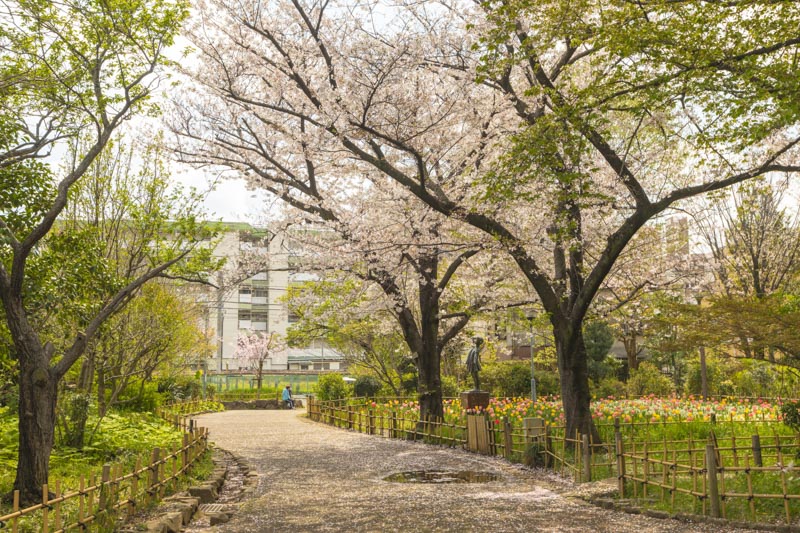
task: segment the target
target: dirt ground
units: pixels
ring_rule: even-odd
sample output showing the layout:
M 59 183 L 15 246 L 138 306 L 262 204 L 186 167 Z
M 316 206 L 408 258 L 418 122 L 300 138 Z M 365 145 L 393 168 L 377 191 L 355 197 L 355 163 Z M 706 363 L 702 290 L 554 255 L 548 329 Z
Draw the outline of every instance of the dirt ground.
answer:
M 725 529 L 717 525 L 688 523 L 670 519 L 657 519 L 602 509 L 571 496 L 579 488 L 544 471 L 527 469 L 500 459 L 420 443 L 386 439 L 333 428 L 309 421 L 301 410 L 282 411 L 230 411 L 199 416 L 199 424 L 210 429 L 211 440 L 219 447 L 233 452 L 246 459 L 260 475 L 256 497 L 245 504 L 232 521 L 216 528 L 221 532 L 420 532 L 591 532 L 595 533 L 648 532 L 747 532 L 741 529 Z M 469 484 L 459 483 L 431 484 L 387 482 L 384 478 L 394 473 L 419 470 L 476 471 L 497 474 L 497 481 Z

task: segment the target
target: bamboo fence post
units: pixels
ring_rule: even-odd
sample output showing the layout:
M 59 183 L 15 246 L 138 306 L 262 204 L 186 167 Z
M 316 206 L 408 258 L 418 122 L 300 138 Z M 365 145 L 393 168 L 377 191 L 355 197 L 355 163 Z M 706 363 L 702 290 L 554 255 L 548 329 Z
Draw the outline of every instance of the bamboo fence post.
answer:
M 717 518 L 721 517 L 720 508 L 720 503 L 718 486 L 717 481 L 717 473 L 716 452 L 713 444 L 707 444 L 705 457 L 706 463 L 707 480 L 708 490 L 706 494 L 710 501 L 710 509 L 712 517 Z
M 583 477 L 582 481 L 587 482 L 591 482 L 591 472 L 592 468 L 591 461 L 591 451 L 589 439 L 589 435 L 583 434 L 581 441 L 582 447 L 583 473 Z
M 99 495 L 99 513 L 105 511 L 110 500 L 108 492 L 109 492 L 110 470 L 111 468 L 109 464 L 104 464 L 102 468 L 101 477 L 101 483 Z
M 504 419 L 503 429 L 504 437 L 504 456 L 506 459 L 510 459 L 512 455 L 513 442 L 512 435 L 512 430 L 510 421 L 507 415 Z
M 83 474 L 81 474 L 79 482 L 79 499 L 78 522 L 82 523 L 85 517 L 85 505 L 86 501 L 85 490 L 85 478 Z
M 129 519 L 132 517 L 135 511 L 136 502 L 138 494 L 138 488 L 139 472 L 141 469 L 141 457 L 137 456 L 137 458 L 132 475 L 129 489 L 128 508 L 127 514 Z M 188 435 L 184 432 L 184 441 L 185 443 Z
M 725 479 L 725 471 L 720 451 L 717 448 L 716 452 L 716 456 L 718 471 L 718 480 L 720 499 L 721 516 L 723 519 L 727 518 L 727 509 Z
M 619 418 L 615 418 L 614 422 L 615 434 L 615 444 L 617 467 L 618 487 L 620 499 L 625 497 L 624 491 L 625 481 L 625 470 L 624 451 Z
M 42 530 L 41 528 L 42 533 L 48 533 L 49 529 L 48 505 L 49 497 L 48 485 L 44 484 L 42 487 Z
M 647 439 L 643 442 L 643 483 L 642 492 L 643 498 L 647 498 L 647 492 L 649 477 L 649 456 L 648 452 L 649 432 L 649 424 L 648 426 L 648 435 Z
M 187 433 L 183 433 L 182 440 L 182 471 L 185 472 L 187 471 L 189 462 L 189 436 Z
M 369 408 L 368 409 L 368 425 L 369 423 L 368 434 L 370 435 L 374 435 L 375 433 L 375 420 L 374 411 L 371 407 Z
M 756 522 L 755 501 L 753 494 L 753 490 L 751 472 L 750 468 L 749 457 L 745 454 L 745 469 L 747 481 L 748 497 L 747 497 L 751 514 L 752 520 Z
M 177 486 L 177 463 L 178 453 L 174 444 L 171 447 L 171 462 L 172 470 L 171 474 L 172 478 L 172 491 L 176 490 Z
M 159 475 L 160 485 L 158 489 L 158 500 L 162 500 L 166 492 L 168 477 L 167 465 L 168 461 L 168 449 L 164 450 L 165 454 L 161 460 L 158 466 L 159 470 Z
M 778 447 L 777 452 L 777 457 L 781 483 L 783 494 L 784 507 L 786 516 L 786 522 L 789 526 L 791 523 L 791 514 L 786 481 L 786 475 L 781 447 Z M 776 439 L 777 441 L 777 434 Z
M 636 441 L 631 442 L 633 449 L 632 457 L 633 467 L 633 480 L 634 498 L 637 499 L 638 497 L 638 486 L 639 482 L 635 479 L 638 478 L 638 463 L 636 453 Z
M 20 501 L 20 494 L 19 490 L 14 490 L 13 497 L 12 512 L 15 513 L 19 511 Z M 15 516 L 12 520 L 12 533 L 18 533 L 18 517 Z
M 673 449 L 672 452 L 672 484 L 670 494 L 670 500 L 671 512 L 674 512 L 675 497 L 677 485 L 677 473 L 678 469 L 677 456 L 677 450 Z
M 760 440 L 760 436 L 757 434 L 751 436 L 753 458 L 754 462 L 754 466 L 759 467 L 763 467 L 762 453 L 761 448 Z
M 54 515 L 54 529 L 57 531 L 61 529 L 61 503 L 60 501 L 55 504 Z M 56 500 L 59 500 L 61 496 L 61 484 L 60 480 L 56 480 L 55 496 Z
M 545 424 L 544 429 L 544 460 L 545 468 L 549 467 L 554 466 L 554 462 L 552 456 L 552 444 L 550 436 L 549 426 Z
M 662 477 L 661 484 L 661 499 L 662 503 L 665 500 L 668 480 L 667 456 L 666 439 L 665 440 L 665 446 L 661 462 Z
M 159 470 L 160 448 L 156 447 L 152 451 L 149 469 L 150 473 L 148 484 L 148 493 L 150 497 L 150 500 L 156 499 L 155 494 L 158 488 L 159 480 Z

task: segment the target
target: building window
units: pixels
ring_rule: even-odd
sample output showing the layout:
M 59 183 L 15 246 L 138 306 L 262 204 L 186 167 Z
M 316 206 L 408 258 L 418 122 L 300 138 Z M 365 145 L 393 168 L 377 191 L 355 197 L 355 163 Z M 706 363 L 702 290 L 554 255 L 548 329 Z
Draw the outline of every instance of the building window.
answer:
M 251 329 L 251 314 L 250 310 L 244 310 L 240 309 L 238 312 L 238 325 L 239 329 Z

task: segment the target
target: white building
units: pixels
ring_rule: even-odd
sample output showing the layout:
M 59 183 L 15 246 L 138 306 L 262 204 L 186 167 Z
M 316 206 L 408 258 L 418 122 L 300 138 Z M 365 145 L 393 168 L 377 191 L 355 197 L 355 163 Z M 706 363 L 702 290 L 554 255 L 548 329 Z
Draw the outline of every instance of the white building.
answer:
M 208 291 L 204 296 L 208 310 L 208 327 L 216 339 L 216 352 L 208 361 L 208 370 L 218 372 L 229 372 L 248 370 L 236 356 L 237 342 L 240 336 L 256 332 L 266 335 L 274 333 L 284 339 L 290 322 L 287 304 L 284 300 L 291 279 L 308 277 L 290 273 L 290 251 L 283 237 L 263 228 L 258 228 L 246 223 L 224 223 L 225 229 L 213 255 L 227 258 L 228 266 L 218 276 L 216 282 L 224 289 Z M 320 344 L 300 349 L 283 349 L 272 354 L 264 363 L 264 371 L 341 370 L 342 354 Z M 242 260 L 251 263 L 250 258 L 255 260 L 264 270 L 244 280 L 224 278 L 241 276 L 234 267 Z

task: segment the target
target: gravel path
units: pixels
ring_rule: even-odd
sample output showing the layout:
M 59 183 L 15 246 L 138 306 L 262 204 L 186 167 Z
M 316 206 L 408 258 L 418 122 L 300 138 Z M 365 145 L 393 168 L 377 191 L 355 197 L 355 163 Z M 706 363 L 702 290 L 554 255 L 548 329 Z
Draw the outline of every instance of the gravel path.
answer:
M 575 487 L 539 470 L 529 470 L 498 459 L 420 443 L 379 438 L 333 428 L 309 421 L 298 411 L 231 411 L 200 416 L 200 425 L 209 428 L 212 442 L 246 459 L 260 475 L 256 497 L 244 505 L 231 522 L 219 527 L 218 531 L 241 533 L 277 531 L 300 532 L 406 531 L 411 532 L 489 531 L 496 532 L 637 532 L 745 532 L 708 524 L 696 524 L 631 515 L 599 508 L 568 495 Z M 385 482 L 383 478 L 395 472 L 436 469 L 489 472 L 500 475 L 500 480 L 479 484 L 426 484 Z

